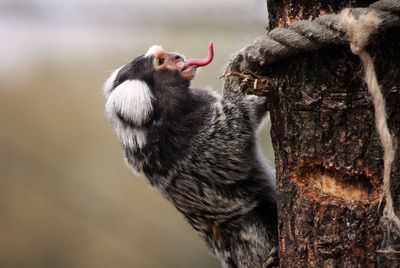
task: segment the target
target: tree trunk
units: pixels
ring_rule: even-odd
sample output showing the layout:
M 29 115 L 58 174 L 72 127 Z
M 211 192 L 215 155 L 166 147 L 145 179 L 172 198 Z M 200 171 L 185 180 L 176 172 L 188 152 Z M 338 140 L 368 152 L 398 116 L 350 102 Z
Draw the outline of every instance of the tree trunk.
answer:
M 377 253 L 383 247 L 400 245 L 400 238 L 394 235 L 385 236 L 380 220 L 384 203 L 379 207 L 379 201 L 381 196 L 383 169 L 383 150 L 375 127 L 374 108 L 364 80 L 364 73 L 359 57 L 352 54 L 348 45 L 333 46 L 293 56 L 268 65 L 240 66 L 241 70 L 248 68 L 259 75 L 273 78 L 275 87 L 266 89 L 271 119 L 271 133 L 275 157 L 279 219 L 280 267 L 400 267 L 398 255 Z M 397 215 L 400 207 L 400 162 L 399 153 L 400 119 L 400 30 L 398 27 L 379 33 L 366 48 L 374 60 L 377 77 L 386 101 L 387 120 L 397 152 L 393 163 L 391 176 L 393 197 Z M 324 13 L 337 13 L 344 7 L 365 7 L 375 1 L 360 0 L 354 1 L 268 0 L 270 27 L 285 27 L 298 20 L 314 18 Z

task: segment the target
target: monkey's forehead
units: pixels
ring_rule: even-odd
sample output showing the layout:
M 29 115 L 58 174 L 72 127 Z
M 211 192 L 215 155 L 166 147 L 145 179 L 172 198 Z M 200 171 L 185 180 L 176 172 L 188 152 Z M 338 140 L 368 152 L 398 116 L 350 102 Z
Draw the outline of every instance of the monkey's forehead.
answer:
M 156 58 L 159 58 L 163 57 L 168 54 L 172 54 L 181 56 L 184 60 L 185 58 L 186 57 L 182 54 L 177 52 L 167 52 L 159 45 L 154 45 L 150 47 L 144 56 L 146 57 L 150 57 L 152 56 Z
M 165 52 L 161 46 L 157 45 L 152 45 L 154 46 L 151 46 L 148 50 L 145 55 L 146 57 L 151 56 L 158 56 L 165 53 Z

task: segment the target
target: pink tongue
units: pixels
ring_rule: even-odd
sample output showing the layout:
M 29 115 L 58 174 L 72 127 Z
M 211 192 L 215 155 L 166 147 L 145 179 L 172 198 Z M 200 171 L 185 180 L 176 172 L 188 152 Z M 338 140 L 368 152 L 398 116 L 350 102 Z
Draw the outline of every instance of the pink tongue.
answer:
M 208 57 L 202 60 L 198 59 L 190 59 L 185 62 L 185 67 L 188 67 L 193 65 L 196 66 L 204 66 L 208 65 L 212 61 L 214 53 L 213 48 L 213 43 L 214 42 L 210 41 L 209 46 L 209 52 Z

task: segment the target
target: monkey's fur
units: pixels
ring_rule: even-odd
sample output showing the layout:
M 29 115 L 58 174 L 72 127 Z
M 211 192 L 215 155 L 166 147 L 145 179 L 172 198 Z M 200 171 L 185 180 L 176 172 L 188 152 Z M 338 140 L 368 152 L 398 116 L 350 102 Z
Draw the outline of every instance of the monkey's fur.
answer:
M 127 164 L 135 171 L 144 173 L 150 184 L 175 206 L 183 215 L 206 243 L 211 252 L 217 257 L 223 267 L 264 267 L 272 248 L 277 245 L 277 215 L 275 191 L 275 177 L 260 155 L 260 151 L 256 141 L 256 132 L 267 111 L 264 98 L 245 96 L 237 87 L 226 89 L 221 97 L 207 90 L 190 88 L 190 81 L 195 76 L 196 67 L 184 69 L 184 59 L 178 54 L 164 52 L 160 46 L 152 46 L 146 54 L 139 57 L 114 72 L 103 87 L 106 100 L 106 114 L 113 126 L 116 134 L 125 149 L 125 157 Z

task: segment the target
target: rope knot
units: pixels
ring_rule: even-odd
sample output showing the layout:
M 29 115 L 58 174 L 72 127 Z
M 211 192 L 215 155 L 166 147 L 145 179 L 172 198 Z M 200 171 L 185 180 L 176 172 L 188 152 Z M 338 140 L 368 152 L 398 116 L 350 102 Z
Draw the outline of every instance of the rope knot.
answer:
M 358 19 L 355 19 L 351 13 L 351 9 L 347 8 L 342 11 L 340 15 L 342 24 L 345 28 L 348 36 L 350 40 L 350 47 L 353 53 L 357 55 L 362 51 L 368 42 L 369 36 L 375 32 L 381 22 L 381 20 L 375 11 L 371 11 L 366 14 L 360 15 Z

